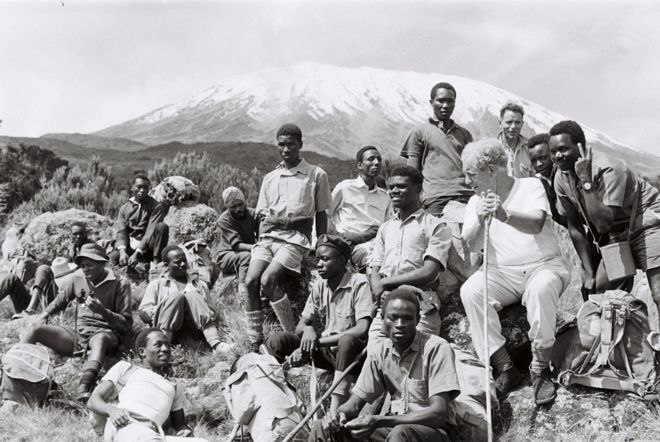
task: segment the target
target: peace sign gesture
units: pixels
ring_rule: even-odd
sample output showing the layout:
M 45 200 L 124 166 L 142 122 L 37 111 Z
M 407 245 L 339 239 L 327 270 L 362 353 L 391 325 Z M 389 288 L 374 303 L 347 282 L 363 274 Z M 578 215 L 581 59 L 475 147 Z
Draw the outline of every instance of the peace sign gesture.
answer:
M 592 150 L 591 146 L 587 145 L 586 148 L 579 142 L 577 145 L 581 157 L 576 161 L 574 165 L 575 171 L 581 183 L 592 183 Z

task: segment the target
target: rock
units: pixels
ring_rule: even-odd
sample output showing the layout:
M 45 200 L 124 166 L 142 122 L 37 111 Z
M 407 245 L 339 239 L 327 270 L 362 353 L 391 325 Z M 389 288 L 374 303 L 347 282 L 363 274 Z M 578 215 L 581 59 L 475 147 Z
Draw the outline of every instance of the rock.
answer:
M 94 240 L 114 238 L 113 221 L 109 218 L 93 212 L 73 208 L 57 212 L 46 212 L 34 218 L 27 226 L 24 234 L 20 240 L 22 246 L 35 255 L 40 263 L 50 264 L 55 257 L 65 255 L 70 244 L 70 234 L 71 224 L 75 221 L 80 221 L 86 223 L 90 238 Z
M 206 205 L 189 202 L 184 202 L 180 206 L 171 206 L 164 220 L 169 227 L 169 242 L 172 244 L 179 244 L 194 239 L 202 239 L 211 244 L 216 237 L 216 231 L 217 227 L 216 222 L 219 216 L 216 210 Z

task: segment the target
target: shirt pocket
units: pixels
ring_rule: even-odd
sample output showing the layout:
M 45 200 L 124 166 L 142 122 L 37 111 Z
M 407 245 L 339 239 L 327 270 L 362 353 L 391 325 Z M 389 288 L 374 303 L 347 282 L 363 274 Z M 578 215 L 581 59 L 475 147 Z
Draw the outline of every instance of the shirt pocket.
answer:
M 368 210 L 370 215 L 381 223 L 385 221 L 385 219 L 387 208 L 387 202 L 383 201 L 384 202 L 376 201 L 370 201 L 367 205 Z
M 314 196 L 315 192 L 315 184 L 305 175 L 297 174 L 294 176 L 286 176 L 280 182 L 280 195 L 285 195 L 287 209 L 286 214 L 292 216 L 310 216 L 314 214 L 315 200 Z
M 407 401 L 408 405 L 413 404 L 423 406 L 427 406 L 429 401 L 428 394 L 428 384 L 426 380 L 414 379 L 408 378 L 406 382 L 407 382 Z
M 336 311 L 335 320 L 335 332 L 341 332 L 346 330 L 354 326 L 354 310 L 350 307 L 344 307 Z

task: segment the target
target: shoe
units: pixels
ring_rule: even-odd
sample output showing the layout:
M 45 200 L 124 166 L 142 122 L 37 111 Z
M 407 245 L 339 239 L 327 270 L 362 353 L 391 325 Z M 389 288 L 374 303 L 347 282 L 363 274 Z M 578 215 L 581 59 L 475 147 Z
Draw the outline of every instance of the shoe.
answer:
M 509 392 L 521 384 L 522 380 L 522 377 L 518 370 L 513 365 L 512 367 L 500 373 L 495 381 L 495 385 L 498 398 L 502 398 L 506 396 Z
M 24 318 L 38 314 L 38 311 L 26 309 L 21 312 L 13 315 L 12 315 L 11 319 L 14 320 Z
M 77 389 L 77 391 L 76 400 L 84 404 L 87 403 L 88 399 L 90 398 L 91 394 L 89 386 L 88 386 L 84 384 L 80 384 Z
M 556 394 L 557 387 L 551 378 L 551 373 L 549 368 L 545 368 L 540 374 L 534 372 L 530 372 L 534 396 L 534 398 L 536 405 L 542 405 L 552 403 L 556 399 L 557 393 Z
M 231 352 L 236 347 L 232 344 L 230 344 L 225 342 L 221 342 L 219 343 L 213 347 L 213 353 L 218 354 L 225 354 Z

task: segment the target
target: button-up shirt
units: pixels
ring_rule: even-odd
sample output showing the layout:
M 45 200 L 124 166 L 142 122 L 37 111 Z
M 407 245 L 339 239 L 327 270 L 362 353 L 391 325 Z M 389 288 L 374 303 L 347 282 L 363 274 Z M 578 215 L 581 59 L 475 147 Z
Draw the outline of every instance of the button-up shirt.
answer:
M 461 392 L 456 371 L 453 351 L 450 345 L 442 338 L 417 331 L 412 344 L 400 354 L 389 339 L 385 339 L 375 344 L 373 351 L 369 352 L 361 372 L 351 392 L 366 402 L 371 403 L 386 391 L 390 393 L 392 400 L 392 412 L 403 414 L 421 410 L 430 406 L 430 397 L 447 392 L 451 401 Z
M 504 137 L 503 131 L 500 131 L 497 136 L 507 155 L 507 172 L 509 176 L 516 178 L 525 178 L 534 176 L 534 170 L 532 167 L 527 147 L 527 138 L 521 135 L 518 136 L 518 140 L 516 146 L 513 148 L 509 147 Z
M 155 226 L 165 218 L 167 211 L 160 203 L 148 195 L 143 203 L 137 202 L 134 197 L 120 207 L 117 218 L 116 225 L 116 234 L 117 248 L 129 248 L 129 237 L 140 241 L 138 248 L 145 252 L 149 240 Z
M 314 218 L 317 212 L 325 211 L 330 207 L 331 199 L 330 188 L 327 173 L 319 167 L 311 165 L 302 158 L 297 166 L 287 169 L 283 162 L 274 170 L 268 173 L 263 179 L 256 208 L 256 212 L 267 216 L 294 217 L 304 216 Z M 303 232 L 292 230 L 275 229 L 261 235 L 261 237 L 269 237 L 303 247 L 311 247 L 311 230 Z
M 321 323 L 324 327 L 323 336 L 341 333 L 355 326 L 358 320 L 372 317 L 373 304 L 369 282 L 366 275 L 346 270 L 337 288 L 333 291 L 326 279 L 318 278 L 314 281 L 301 316 L 312 323 Z
M 139 312 L 141 317 L 145 314 L 155 322 L 156 318 L 154 318 L 158 305 L 168 298 L 180 293 L 184 294 L 193 292 L 199 295 L 208 303 L 209 290 L 207 286 L 203 281 L 197 280 L 189 280 L 181 290 L 178 283 L 172 278 L 167 270 L 158 278 L 150 282 L 147 287 L 143 298 L 139 307 Z
M 447 226 L 436 217 L 425 212 L 421 208 L 404 220 L 400 220 L 399 213 L 387 221 L 379 228 L 369 262 L 371 267 L 380 267 L 379 273 L 386 277 L 397 275 L 416 270 L 421 268 L 426 258 L 434 259 L 446 268 L 449 250 L 452 244 L 451 232 Z
M 391 206 L 391 200 L 386 190 L 377 186 L 372 189 L 365 183 L 361 176 L 354 179 L 344 180 L 337 184 L 332 192 L 332 202 L 329 212 L 329 218 L 336 232 L 340 234 L 347 233 L 362 233 L 373 226 L 380 226 L 383 222 L 392 217 L 393 213 Z

